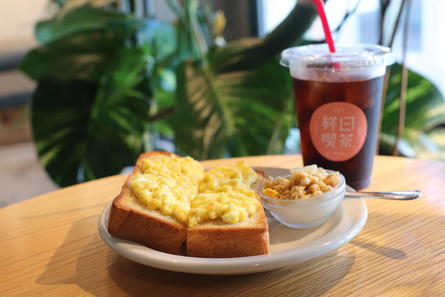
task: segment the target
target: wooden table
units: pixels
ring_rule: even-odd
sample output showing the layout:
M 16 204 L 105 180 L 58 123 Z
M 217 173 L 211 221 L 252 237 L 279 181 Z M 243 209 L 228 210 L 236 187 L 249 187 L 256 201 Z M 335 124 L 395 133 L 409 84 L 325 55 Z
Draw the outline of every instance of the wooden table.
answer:
M 445 162 L 389 157 L 377 157 L 375 164 L 374 174 L 370 190 L 383 190 L 420 189 L 425 194 L 421 199 L 410 201 L 367 200 L 369 215 L 366 226 L 358 236 L 349 243 L 335 251 L 302 264 L 291 266 L 273 271 L 241 276 L 216 276 L 184 274 L 159 270 L 134 263 L 118 255 L 105 245 L 98 235 L 97 226 L 98 217 L 104 208 L 120 190 L 125 175 L 115 176 L 66 188 L 0 209 L 0 296 L 128 296 L 172 296 L 176 297 L 197 296 L 445 296 Z M 266 156 L 245 158 L 252 166 L 273 166 L 287 168 L 301 165 L 301 158 L 297 156 Z M 205 166 L 233 163 L 235 159 L 205 161 Z

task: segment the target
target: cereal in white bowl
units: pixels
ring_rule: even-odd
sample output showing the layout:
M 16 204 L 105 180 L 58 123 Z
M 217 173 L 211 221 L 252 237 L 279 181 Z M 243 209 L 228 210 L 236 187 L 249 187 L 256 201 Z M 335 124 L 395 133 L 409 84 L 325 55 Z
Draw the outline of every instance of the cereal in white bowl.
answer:
M 327 170 L 312 165 L 307 167 L 292 170 L 288 176 L 278 177 L 270 177 L 265 180 L 263 186 L 259 193 L 262 198 L 263 205 L 272 215 L 279 222 L 289 227 L 296 228 L 310 228 L 321 224 L 327 221 L 337 209 L 344 197 L 346 185 L 344 177 L 338 172 Z
M 317 196 L 327 192 L 336 187 L 340 182 L 340 176 L 338 172 L 328 172 L 324 169 L 315 165 L 311 165 L 303 168 L 296 168 L 291 170 L 291 174 L 285 177 L 272 178 L 270 177 L 265 180 L 263 194 L 272 198 L 289 200 L 307 198 Z

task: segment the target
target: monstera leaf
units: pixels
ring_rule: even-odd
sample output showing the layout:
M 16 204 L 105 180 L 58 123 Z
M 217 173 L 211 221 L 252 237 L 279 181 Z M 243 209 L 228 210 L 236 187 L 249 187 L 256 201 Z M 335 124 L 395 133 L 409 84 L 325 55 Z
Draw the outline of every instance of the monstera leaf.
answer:
M 38 22 L 35 29 L 35 35 L 39 43 L 47 43 L 54 40 L 83 31 L 90 31 L 108 29 L 120 31 L 128 30 L 133 31 L 137 27 L 143 26 L 144 20 L 142 19 L 137 19 L 130 15 L 119 12 L 94 7 L 88 4 L 86 5 L 80 6 L 69 11 L 62 17 L 56 16 L 48 20 Z
M 119 12 L 97 7 L 110 1 L 76 1 L 52 0 L 61 7 L 55 18 L 40 23 L 35 31 L 42 46 L 31 51 L 22 62 L 22 70 L 39 83 L 32 104 L 32 128 L 40 159 L 52 179 L 62 186 L 117 173 L 122 167 L 133 163 L 134 159 L 147 143 L 147 131 L 159 122 L 159 108 L 176 111 L 174 120 L 165 122 L 156 129 L 170 133 L 174 127 L 177 148 L 180 152 L 192 155 L 200 159 L 232 155 L 262 154 L 282 151 L 284 141 L 293 118 L 290 79 L 286 69 L 278 65 L 276 57 L 281 50 L 299 39 L 315 17 L 315 11 L 308 1 L 299 1 L 289 17 L 262 41 L 233 43 L 223 48 L 208 49 L 212 44 L 206 36 L 197 14 L 199 4 L 197 0 L 184 1 L 182 6 L 175 5 L 179 21 L 175 28 L 150 19 L 139 18 Z M 157 108 L 152 102 L 153 93 L 156 97 Z
M 175 33 L 172 26 L 153 19 L 137 18 L 131 15 L 85 5 L 72 8 L 63 15 L 39 24 L 36 31 L 43 44 L 30 52 L 24 59 L 21 66 L 23 71 L 39 83 L 32 102 L 32 128 L 40 160 L 53 180 L 60 185 L 64 186 L 117 173 L 124 167 L 133 163 L 137 155 L 149 145 L 148 129 L 152 100 L 154 80 L 152 78 L 158 71 L 157 61 L 172 53 L 175 48 Z
M 301 0 L 296 3 L 293 9 L 285 19 L 270 33 L 260 42 L 234 52 L 232 55 L 225 57 L 226 61 L 222 66 L 222 71 L 233 71 L 251 68 L 258 64 L 258 61 L 265 61 L 277 56 L 285 49 L 298 42 L 302 42 L 303 35 L 311 25 L 317 14 L 312 2 L 307 0 L 301 1 Z
M 123 36 L 115 33 L 98 31 L 92 31 L 73 35 L 62 39 L 56 40 L 32 50 L 24 58 L 21 65 L 22 70 L 32 78 L 38 81 L 44 79 L 51 79 L 59 81 L 80 80 L 98 80 L 104 72 L 107 67 L 108 62 L 114 54 L 117 46 L 122 45 L 125 41 L 127 36 Z
M 175 50 L 175 32 L 171 26 L 162 22 L 156 20 L 146 19 L 137 21 L 128 17 L 125 21 L 123 16 L 120 22 L 111 26 L 105 25 L 99 30 L 91 30 L 85 27 L 76 27 L 80 31 L 60 36 L 45 44 L 31 51 L 25 56 L 21 66 L 22 70 L 35 80 L 39 80 L 43 78 L 49 78 L 59 80 L 69 80 L 73 79 L 92 80 L 98 80 L 104 71 L 110 58 L 115 52 L 116 48 L 125 44 L 131 44 L 128 40 L 138 34 L 140 40 L 140 44 L 144 44 L 150 47 L 150 53 L 154 61 L 158 61 L 164 58 Z M 125 31 L 122 27 L 126 27 Z
M 298 1 L 295 7 L 283 22 L 262 40 L 256 39 L 245 39 L 220 47 L 212 47 L 204 57 L 199 58 L 195 55 L 191 55 L 194 59 L 187 60 L 177 71 L 177 100 L 174 126 L 175 132 L 175 143 L 179 151 L 201 159 L 231 156 L 253 155 L 283 152 L 284 143 L 294 118 L 290 77 L 288 70 L 278 64 L 277 55 L 285 48 L 300 40 L 303 34 L 311 24 L 316 15 L 315 9 L 306 1 Z
M 291 109 L 291 100 L 290 78 L 286 69 L 281 67 L 276 61 L 272 60 L 257 64 L 257 67 L 247 70 L 219 73 L 214 71 L 210 65 L 202 65 L 198 62 L 190 61 L 185 62 L 178 71 L 178 83 L 175 130 L 176 145 L 180 152 L 186 152 L 199 159 L 215 158 L 230 155 L 236 156 L 245 155 L 255 155 L 280 152 L 283 150 L 283 144 L 289 130 L 292 116 Z M 221 61 L 222 57 L 215 53 L 209 60 Z
M 144 149 L 143 137 L 147 130 L 147 121 L 149 106 L 149 100 L 136 88 L 141 81 L 141 73 L 145 67 L 146 53 L 143 49 L 128 49 L 122 48 L 109 62 L 108 67 L 99 83 L 93 81 L 79 80 L 64 81 L 46 80 L 40 81 L 33 99 L 32 110 L 32 125 L 34 139 L 41 162 L 53 180 L 62 187 L 79 182 L 118 173 L 122 168 L 133 163 L 138 154 Z
M 406 117 L 406 129 L 430 129 L 437 125 L 445 122 L 445 113 L 442 112 L 445 105 L 444 97 L 438 89 L 429 80 L 417 73 L 410 70 L 408 76 L 408 85 L 406 101 L 407 102 Z M 401 77 L 401 66 L 397 64 L 391 68 L 391 74 L 388 86 L 382 125 L 382 130 L 387 133 L 391 134 L 395 134 L 398 119 Z

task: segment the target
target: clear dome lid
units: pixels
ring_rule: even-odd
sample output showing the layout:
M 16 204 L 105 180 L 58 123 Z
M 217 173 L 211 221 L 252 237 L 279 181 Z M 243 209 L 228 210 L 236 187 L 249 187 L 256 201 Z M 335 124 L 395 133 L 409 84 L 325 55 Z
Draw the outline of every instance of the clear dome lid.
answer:
M 343 45 L 336 45 L 336 53 L 330 53 L 327 44 L 317 44 L 288 48 L 282 52 L 281 57 L 280 64 L 287 67 L 301 66 L 307 68 L 333 70 L 341 68 L 346 69 L 353 69 L 366 68 L 376 66 L 387 66 L 394 63 L 394 57 L 391 52 L 390 48 L 377 45 L 367 44 Z
M 330 53 L 327 44 L 319 44 L 315 45 L 311 45 L 289 48 L 282 52 L 280 61 L 283 66 L 289 67 L 292 77 L 304 80 L 311 80 L 325 82 L 344 82 L 370 79 L 383 76 L 386 71 L 386 67 L 394 62 L 394 57 L 389 48 L 377 45 L 364 44 L 346 45 L 336 45 L 336 53 Z

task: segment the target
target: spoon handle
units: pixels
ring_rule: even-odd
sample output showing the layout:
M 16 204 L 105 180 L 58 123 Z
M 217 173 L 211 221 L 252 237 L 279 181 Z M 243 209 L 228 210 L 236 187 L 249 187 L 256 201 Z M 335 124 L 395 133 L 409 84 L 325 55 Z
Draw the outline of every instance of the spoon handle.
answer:
M 408 200 L 415 199 L 421 197 L 422 193 L 420 190 L 409 190 L 405 191 L 401 191 L 379 192 L 346 192 L 345 196 L 351 198 L 376 198 L 380 199 L 403 200 Z

